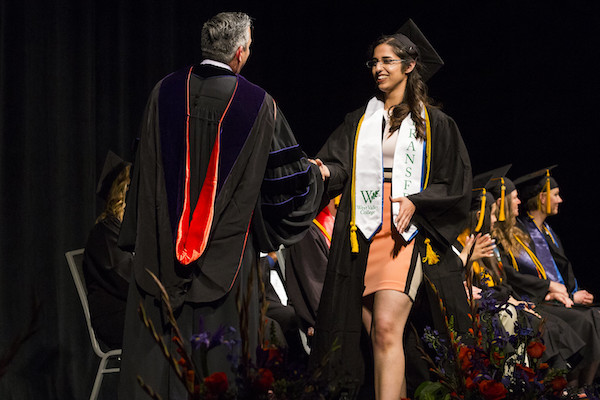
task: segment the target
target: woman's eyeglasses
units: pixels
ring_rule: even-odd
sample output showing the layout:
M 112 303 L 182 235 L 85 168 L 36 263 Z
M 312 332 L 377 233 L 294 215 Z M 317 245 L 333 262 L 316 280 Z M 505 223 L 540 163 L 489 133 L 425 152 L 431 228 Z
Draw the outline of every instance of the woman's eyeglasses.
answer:
M 389 59 L 387 58 L 382 60 L 374 59 L 368 60 L 365 65 L 369 68 L 373 68 L 377 66 L 380 62 L 385 66 L 396 64 L 396 63 L 404 61 L 405 60 L 399 59 Z

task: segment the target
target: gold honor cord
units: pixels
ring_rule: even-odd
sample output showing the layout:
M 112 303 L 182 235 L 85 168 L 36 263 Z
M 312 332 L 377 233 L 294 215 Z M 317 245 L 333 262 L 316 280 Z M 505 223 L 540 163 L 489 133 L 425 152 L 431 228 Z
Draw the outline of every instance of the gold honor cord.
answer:
M 356 165 L 356 157 L 358 141 L 358 137 L 362 123 L 364 119 L 364 113 L 359 121 L 356 132 L 355 139 L 353 157 L 353 165 L 351 187 L 351 208 L 350 237 L 351 249 L 352 253 L 358 253 L 359 249 L 357 235 L 357 228 L 355 222 L 355 187 Z M 423 186 L 423 190 L 426 188 L 429 180 L 431 157 L 431 130 L 429 116 L 426 107 L 424 108 L 426 127 L 426 175 Z M 437 257 L 428 242 L 427 245 L 427 251 L 430 252 Z
M 356 212 L 355 195 L 356 189 L 355 185 L 356 177 L 356 151 L 358 144 L 358 133 L 365 117 L 363 113 L 363 115 L 358 122 L 358 126 L 356 129 L 356 136 L 354 139 L 354 153 L 352 157 L 352 186 L 350 195 L 352 196 L 352 216 L 350 222 L 350 246 L 352 250 L 352 253 L 358 253 L 358 239 L 356 231 Z M 429 173 L 431 170 L 431 125 L 429 121 L 429 114 L 427 111 L 427 107 L 423 107 L 425 114 L 425 129 L 426 133 L 425 150 L 426 169 L 425 180 L 423 183 L 423 188 L 424 190 L 429 182 Z M 427 253 L 430 257 L 424 257 L 430 259 L 432 264 L 436 264 L 439 258 L 427 240 Z
M 547 278 L 544 267 L 543 266 L 535 254 L 520 240 L 517 236 L 513 234 L 513 236 L 519 243 L 528 254 L 536 266 L 536 268 L 538 272 L 538 276 L 543 279 L 547 279 Z
M 327 238 L 331 243 L 332 236 L 331 238 L 331 236 L 327 231 L 323 225 L 316 219 L 313 219 L 313 223 L 318 227 Z
M 358 141 L 358 137 L 364 118 L 364 113 L 359 121 L 356 132 L 355 139 L 353 155 L 353 165 L 351 181 L 351 212 L 350 233 L 351 253 L 358 253 L 359 249 L 358 245 L 357 232 L 356 234 L 357 228 L 355 222 L 355 192 L 356 158 L 357 149 Z
M 541 233 L 545 233 L 548 237 L 549 236 L 553 243 L 557 246 L 558 246 L 558 244 L 554 236 L 550 230 L 549 231 L 548 227 L 544 221 L 541 226 L 538 226 L 533 217 L 528 211 L 527 213 L 528 217 L 529 217 L 536 227 Z

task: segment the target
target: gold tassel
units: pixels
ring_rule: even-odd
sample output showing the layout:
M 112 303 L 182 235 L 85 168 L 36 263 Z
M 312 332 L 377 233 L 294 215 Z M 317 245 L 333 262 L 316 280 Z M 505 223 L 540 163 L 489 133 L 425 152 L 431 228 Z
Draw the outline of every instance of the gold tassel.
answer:
M 476 225 L 475 232 L 477 233 L 481 230 L 483 223 L 485 214 L 486 198 L 486 192 L 485 188 L 482 189 L 480 214 L 477 226 Z
M 547 170 L 547 174 L 546 187 L 546 214 L 549 215 L 551 214 L 551 206 L 550 202 L 551 196 L 550 192 L 551 188 L 550 181 L 550 177 L 549 170 Z
M 439 263 L 439 257 L 435 252 L 432 247 L 430 243 L 430 239 L 426 238 L 424 242 L 426 245 L 426 256 L 421 260 L 425 263 L 429 263 L 427 264 L 432 265 Z
M 359 252 L 359 248 L 357 236 L 357 228 L 354 222 L 352 221 L 350 225 L 350 234 L 351 252 L 353 253 L 357 253 Z
M 505 195 L 506 187 L 504 184 L 504 178 L 501 178 L 501 184 L 502 182 L 501 191 L 501 200 L 498 221 L 504 221 L 506 220 L 505 213 Z

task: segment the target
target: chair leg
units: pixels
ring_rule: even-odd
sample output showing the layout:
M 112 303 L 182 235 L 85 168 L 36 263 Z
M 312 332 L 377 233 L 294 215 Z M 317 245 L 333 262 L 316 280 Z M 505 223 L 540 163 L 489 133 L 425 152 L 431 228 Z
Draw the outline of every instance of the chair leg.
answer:
M 108 361 L 106 358 L 102 358 L 99 365 L 95 380 L 92 391 L 90 396 L 90 400 L 96 400 L 98 396 L 103 378 L 103 373 L 105 369 L 105 367 Z

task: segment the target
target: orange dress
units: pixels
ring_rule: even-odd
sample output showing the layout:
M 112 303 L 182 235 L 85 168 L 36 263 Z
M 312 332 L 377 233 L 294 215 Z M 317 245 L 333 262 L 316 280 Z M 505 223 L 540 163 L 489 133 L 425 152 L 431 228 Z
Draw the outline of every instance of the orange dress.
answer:
M 383 223 L 381 229 L 375 234 L 370 245 L 364 281 L 365 285 L 363 297 L 380 290 L 389 289 L 407 293 L 414 301 L 413 286 L 420 284 L 421 274 L 414 271 L 412 260 L 415 240 L 407 244 L 392 224 L 392 217 L 390 196 L 391 192 L 391 183 L 384 182 Z M 414 281 L 418 278 L 418 282 Z

